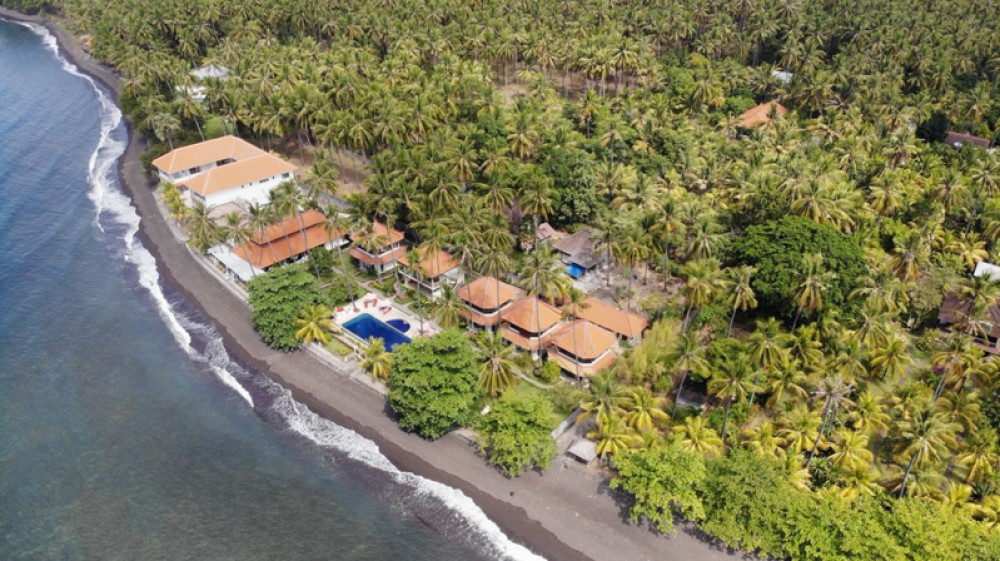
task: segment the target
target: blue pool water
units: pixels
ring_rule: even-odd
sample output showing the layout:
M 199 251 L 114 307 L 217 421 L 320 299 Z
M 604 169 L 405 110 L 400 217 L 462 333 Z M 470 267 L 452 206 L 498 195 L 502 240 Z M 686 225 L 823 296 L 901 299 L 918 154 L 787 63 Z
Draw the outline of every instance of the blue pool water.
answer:
M 382 339 L 385 344 L 387 350 L 391 352 L 396 346 L 404 344 L 411 343 L 411 339 L 392 327 L 372 316 L 370 314 L 364 313 L 346 322 L 342 326 L 362 339 L 366 340 L 371 337 Z
M 580 278 L 587 270 L 581 266 L 577 264 L 573 263 L 567 267 L 566 272 L 569 276 L 575 279 Z
M 401 319 L 389 319 L 386 323 L 390 326 L 399 331 L 403 333 L 407 333 L 411 327 L 409 323 L 405 320 Z

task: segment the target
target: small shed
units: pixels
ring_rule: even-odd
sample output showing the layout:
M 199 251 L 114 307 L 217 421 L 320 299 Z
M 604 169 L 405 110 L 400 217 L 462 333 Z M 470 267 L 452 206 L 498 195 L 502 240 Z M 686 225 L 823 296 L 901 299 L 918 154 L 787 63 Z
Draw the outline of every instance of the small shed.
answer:
M 567 451 L 567 454 L 584 463 L 588 464 L 597 458 L 596 443 L 587 439 L 579 439 L 572 444 Z

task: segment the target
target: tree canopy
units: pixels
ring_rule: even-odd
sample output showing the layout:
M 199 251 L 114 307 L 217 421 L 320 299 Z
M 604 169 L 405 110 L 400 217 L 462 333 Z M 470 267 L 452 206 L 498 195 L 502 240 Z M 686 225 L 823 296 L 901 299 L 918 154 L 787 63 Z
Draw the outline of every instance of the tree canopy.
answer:
M 415 339 L 412 343 L 401 346 L 393 353 L 392 376 L 389 381 L 389 405 L 399 417 L 399 424 L 403 429 L 416 432 L 425 438 L 436 439 L 455 427 L 468 423 L 482 401 L 478 385 L 477 357 L 467 336 L 459 330 L 449 330 L 430 337 Z
M 254 327 L 263 340 L 273 348 L 287 351 L 299 348 L 301 341 L 295 334 L 301 328 L 295 323 L 310 306 L 328 304 L 327 299 L 317 281 L 304 265 L 293 265 L 274 269 L 254 278 L 248 283 L 249 299 Z
M 559 421 L 548 401 L 536 396 L 526 396 L 513 392 L 508 392 L 493 402 L 489 413 L 478 418 L 474 424 L 480 436 L 479 447 L 490 463 L 496 466 L 508 476 L 516 476 L 530 469 L 545 469 L 557 453 L 551 433 Z

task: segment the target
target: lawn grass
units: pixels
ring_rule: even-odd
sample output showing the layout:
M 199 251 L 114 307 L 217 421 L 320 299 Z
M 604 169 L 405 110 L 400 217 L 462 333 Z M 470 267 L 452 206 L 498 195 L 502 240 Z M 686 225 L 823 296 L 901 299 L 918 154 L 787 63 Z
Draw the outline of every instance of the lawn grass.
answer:
M 352 349 L 335 337 L 331 337 L 329 342 L 325 344 L 326 349 L 334 354 L 343 358 L 349 356 L 353 353 Z

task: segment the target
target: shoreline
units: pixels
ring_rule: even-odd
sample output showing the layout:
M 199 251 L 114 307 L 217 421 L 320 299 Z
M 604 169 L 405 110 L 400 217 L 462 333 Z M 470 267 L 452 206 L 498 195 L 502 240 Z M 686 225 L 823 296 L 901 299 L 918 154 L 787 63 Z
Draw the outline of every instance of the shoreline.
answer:
M 251 326 L 249 309 L 189 254 L 188 249 L 177 241 L 153 199 L 153 181 L 143 170 L 139 159 L 146 143 L 125 120 L 129 133 L 128 146 L 117 164 L 120 184 L 141 218 L 138 239 L 155 258 L 163 284 L 182 295 L 214 325 L 222 337 L 227 351 L 236 361 L 257 370 L 292 392 L 293 398 L 322 416 L 373 441 L 390 461 L 399 468 L 455 488 L 466 494 L 511 538 L 550 560 L 651 559 L 674 561 L 693 559 L 735 559 L 739 554 L 701 538 L 681 524 L 671 540 L 640 526 L 630 524 L 603 477 L 596 477 L 558 457 L 544 474 L 530 473 L 509 480 L 485 463 L 469 443 L 452 433 L 433 443 L 398 429 L 382 396 L 343 375 L 329 375 L 333 369 L 306 352 L 284 353 L 266 347 Z M 0 17 L 45 26 L 56 38 L 63 56 L 105 87 L 118 102 L 119 76 L 86 53 L 60 23 L 47 16 L 29 16 L 0 8 Z

